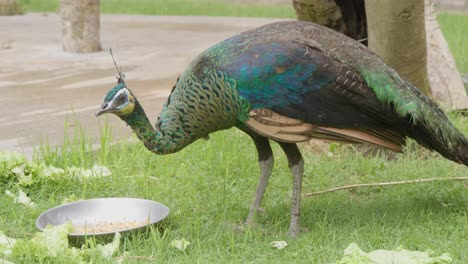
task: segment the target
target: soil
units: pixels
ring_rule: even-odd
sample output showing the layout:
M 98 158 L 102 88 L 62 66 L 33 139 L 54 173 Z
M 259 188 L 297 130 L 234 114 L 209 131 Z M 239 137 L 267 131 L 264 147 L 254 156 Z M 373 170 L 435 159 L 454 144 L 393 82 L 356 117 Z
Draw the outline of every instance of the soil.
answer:
M 274 19 L 208 17 L 101 15 L 101 43 L 103 50 L 99 52 L 86 54 L 75 54 L 62 51 L 60 22 L 57 14 L 45 14 L 33 13 L 20 16 L 0 16 L 0 150 L 10 150 L 22 152 L 31 158 L 33 148 L 43 142 L 53 145 L 59 145 L 67 133 L 71 134 L 79 127 L 83 128 L 87 135 L 97 144 L 99 137 L 99 131 L 107 119 L 114 135 L 118 138 L 127 137 L 132 134 L 131 130 L 115 116 L 107 116 L 96 118 L 94 114 L 107 91 L 115 85 L 117 73 L 108 50 L 112 48 L 117 61 L 125 75 L 128 86 L 136 94 L 152 121 L 154 122 L 176 79 L 196 55 L 216 43 L 239 32 L 275 21 Z

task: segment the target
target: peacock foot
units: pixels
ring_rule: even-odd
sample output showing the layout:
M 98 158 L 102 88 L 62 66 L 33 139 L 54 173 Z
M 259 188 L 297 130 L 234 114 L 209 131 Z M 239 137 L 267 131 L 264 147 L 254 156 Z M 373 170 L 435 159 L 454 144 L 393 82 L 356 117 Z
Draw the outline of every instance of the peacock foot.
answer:
M 255 223 L 252 224 L 254 225 L 248 225 L 240 223 L 236 224 L 233 224 L 233 228 L 235 231 L 243 233 L 248 232 L 252 232 L 256 233 L 265 234 L 266 232 L 264 227 Z
M 265 210 L 260 207 L 251 207 L 249 214 L 245 222 L 246 225 L 252 227 L 256 225 L 256 217 L 259 215 L 263 214 L 264 211 Z
M 290 226 L 289 229 L 289 235 L 293 238 L 297 238 L 300 233 L 306 233 L 310 231 L 310 229 L 306 227 L 296 226 Z

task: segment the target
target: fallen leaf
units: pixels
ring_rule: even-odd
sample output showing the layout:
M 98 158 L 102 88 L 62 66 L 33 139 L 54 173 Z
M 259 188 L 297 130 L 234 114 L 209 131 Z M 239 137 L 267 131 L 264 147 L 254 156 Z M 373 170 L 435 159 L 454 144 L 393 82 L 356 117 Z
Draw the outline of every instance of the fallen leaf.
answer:
M 15 264 L 15 263 L 8 261 L 4 259 L 1 259 L 0 257 L 0 264 Z
M 104 258 L 109 259 L 118 251 L 120 245 L 120 241 L 121 235 L 119 232 L 116 232 L 114 238 L 112 242 L 104 245 L 97 245 L 97 249 L 101 254 Z
M 284 249 L 288 245 L 286 241 L 273 241 L 269 243 L 271 244 L 271 246 L 279 250 Z
M 33 208 L 35 207 L 35 203 L 31 201 L 31 200 L 27 195 L 25 192 L 20 189 L 18 189 L 18 195 L 13 194 L 11 191 L 7 190 L 5 192 L 6 195 L 13 198 L 15 203 L 19 203 Z
M 355 243 L 351 243 L 344 251 L 344 257 L 334 264 L 445 264 L 452 263 L 452 258 L 446 253 L 445 253 L 438 257 L 431 256 L 432 252 L 428 251 L 424 252 L 420 251 L 409 251 L 404 249 L 390 250 L 379 249 L 368 253 L 359 248 L 359 246 Z
M 70 175 L 79 179 L 89 178 L 94 177 L 102 177 L 109 176 L 111 175 L 111 171 L 105 166 L 97 165 L 96 164 L 90 169 L 86 169 L 78 167 L 73 166 L 66 169 L 66 173 Z
M 173 247 L 174 247 L 181 251 L 185 251 L 190 244 L 189 240 L 188 242 L 185 238 L 180 239 L 182 240 L 175 240 L 171 241 L 170 245 Z
M 0 255 L 7 256 L 11 254 L 12 252 L 12 250 L 16 242 L 16 240 L 7 236 L 1 231 L 0 232 Z
M 41 232 L 36 233 L 34 237 L 30 241 L 31 245 L 35 244 L 40 248 L 44 248 L 49 256 L 55 257 L 65 251 L 69 248 L 68 235 L 72 231 L 72 226 L 71 222 L 66 222 L 65 224 L 57 226 L 48 226 Z

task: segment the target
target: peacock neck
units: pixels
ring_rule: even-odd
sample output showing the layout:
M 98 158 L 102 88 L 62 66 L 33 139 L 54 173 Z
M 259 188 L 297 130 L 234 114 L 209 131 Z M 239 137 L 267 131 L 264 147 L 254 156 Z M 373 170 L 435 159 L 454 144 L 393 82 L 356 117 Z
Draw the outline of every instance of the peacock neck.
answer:
M 180 150 L 190 143 L 187 143 L 188 138 L 181 140 L 178 132 L 174 130 L 170 130 L 166 129 L 162 131 L 154 128 L 148 118 L 140 103 L 136 99 L 136 103 L 134 111 L 130 115 L 121 117 L 132 129 L 136 134 L 138 138 L 142 141 L 147 149 L 157 154 L 168 154 L 176 152 Z M 173 125 L 177 126 L 175 122 Z
M 230 128 L 236 125 L 239 121 L 242 122 L 248 119 L 248 109 L 250 106 L 245 102 L 239 99 L 235 82 L 229 79 L 226 74 L 220 73 L 206 74 L 203 80 L 198 79 L 196 75 L 190 74 L 190 72 L 182 75 L 176 86 L 162 110 L 157 122 L 156 129 L 151 125 L 143 109 L 137 99 L 134 111 L 130 115 L 121 117 L 134 131 L 147 149 L 158 154 L 167 154 L 176 152 L 200 138 L 206 137 L 211 133 L 216 131 Z

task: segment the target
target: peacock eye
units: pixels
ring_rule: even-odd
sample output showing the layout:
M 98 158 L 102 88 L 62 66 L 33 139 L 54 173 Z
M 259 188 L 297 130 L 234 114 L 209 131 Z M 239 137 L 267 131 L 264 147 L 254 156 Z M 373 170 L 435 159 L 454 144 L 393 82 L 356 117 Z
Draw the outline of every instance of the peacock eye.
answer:
M 120 102 L 124 102 L 126 97 L 124 96 L 126 95 L 122 94 L 118 96 L 117 101 Z

